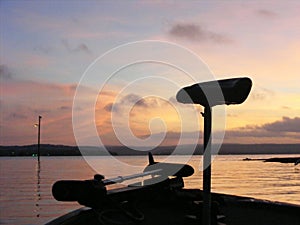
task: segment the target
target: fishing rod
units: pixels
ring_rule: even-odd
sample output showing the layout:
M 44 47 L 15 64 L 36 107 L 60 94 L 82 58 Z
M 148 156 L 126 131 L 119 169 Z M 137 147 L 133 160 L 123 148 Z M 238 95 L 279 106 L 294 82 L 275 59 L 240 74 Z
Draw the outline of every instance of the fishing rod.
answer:
M 110 178 L 108 179 L 102 180 L 102 182 L 105 186 L 117 183 L 121 183 L 127 180 L 129 180 L 133 179 L 150 175 L 155 175 L 160 174 L 161 171 L 162 173 L 162 169 L 154 169 L 156 170 L 148 171 L 131 175 L 125 176 L 118 176 L 114 178 Z M 96 176 L 95 174 L 94 179 L 98 180 L 97 175 Z M 101 176 L 100 178 L 104 176 L 100 175 Z

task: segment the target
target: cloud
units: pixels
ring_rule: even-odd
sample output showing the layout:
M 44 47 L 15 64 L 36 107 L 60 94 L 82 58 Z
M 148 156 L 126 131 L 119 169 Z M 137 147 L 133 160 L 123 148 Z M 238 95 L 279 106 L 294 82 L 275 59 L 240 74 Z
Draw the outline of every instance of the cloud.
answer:
M 201 131 L 196 131 L 184 132 L 172 131 L 168 131 L 166 134 L 166 138 L 175 139 L 179 139 L 181 135 L 186 137 L 191 136 L 196 136 L 200 138 L 204 137 L 203 136 Z M 139 135 L 140 138 L 147 138 L 151 135 L 155 137 L 159 137 L 166 133 L 163 132 L 157 132 L 159 133 L 147 134 Z
M 27 119 L 28 117 L 27 116 L 17 112 L 12 112 L 14 113 L 11 113 L 5 118 L 9 120 L 22 119 Z
M 248 129 L 247 129 L 243 127 L 241 128 L 239 128 L 226 131 L 225 136 L 226 134 L 226 138 L 231 139 L 245 137 L 250 139 L 251 138 L 265 138 L 274 137 L 278 137 L 282 136 L 282 133 L 271 132 L 260 128 L 261 127 L 248 127 Z
M 0 79 L 7 80 L 11 80 L 13 76 L 12 73 L 8 67 L 9 66 L 7 66 L 3 64 L 1 65 L 0 66 Z
M 165 143 L 176 144 L 178 141 L 178 133 L 175 132 L 181 127 L 180 119 L 174 106 L 167 100 L 152 96 L 147 96 L 143 97 L 136 94 L 129 93 L 115 101 L 111 99 L 104 104 L 102 104 L 96 114 L 99 115 L 96 119 L 97 123 L 98 131 L 102 139 L 102 135 L 108 139 L 112 137 L 111 133 L 114 131 L 119 131 L 117 133 L 127 137 L 130 134 L 126 131 L 130 129 L 133 134 L 142 139 L 146 139 L 151 133 L 151 139 L 155 140 L 159 140 L 162 135 L 161 131 L 165 130 L 167 134 L 167 137 L 163 145 L 168 145 Z M 111 114 L 112 112 L 116 114 Z
M 33 48 L 34 51 L 39 52 L 44 54 L 48 54 L 54 50 L 54 48 L 52 47 L 41 46 L 37 46 Z
M 111 112 L 113 107 L 113 103 L 110 103 L 104 106 L 104 110 L 108 112 Z
M 272 11 L 265 9 L 259 9 L 261 10 L 257 10 L 256 13 L 257 14 L 262 17 L 269 18 L 274 18 L 278 17 L 278 14 Z
M 215 43 L 221 44 L 225 44 L 233 42 L 230 38 L 223 34 L 218 33 L 211 31 L 205 29 L 199 25 L 192 23 L 178 23 L 174 25 L 173 25 L 169 31 L 168 32 L 169 35 L 176 38 L 180 38 L 189 40 L 197 42 L 208 41 Z
M 134 94 L 129 94 L 127 95 L 121 99 L 120 105 L 121 104 L 135 104 L 137 106 L 141 106 L 146 107 L 147 105 L 146 101 L 141 96 Z
M 73 47 L 71 46 L 67 40 L 62 40 L 63 47 L 64 46 L 67 50 L 68 52 L 73 53 L 83 52 L 89 55 L 92 54 L 91 50 L 89 49 L 87 45 L 83 43 L 79 43 L 77 46 Z
M 282 117 L 282 119 L 274 122 L 264 124 L 259 126 L 255 125 L 254 126 L 250 125 L 229 130 L 226 131 L 225 138 L 225 142 L 236 143 L 236 142 L 241 143 L 299 143 L 300 137 L 300 117 L 291 118 L 287 117 Z
M 261 126 L 250 126 L 250 125 L 234 129 L 226 130 L 225 134 L 224 139 L 219 139 L 219 137 L 223 137 L 223 133 L 214 129 L 213 133 L 213 142 L 216 143 L 222 142 L 227 143 L 252 144 L 255 143 L 299 143 L 300 137 L 300 118 L 298 117 L 293 118 L 283 117 L 282 120 L 264 124 Z M 192 138 L 199 134 L 199 140 L 202 144 L 203 133 L 203 129 L 199 132 L 186 132 L 168 131 L 166 135 L 162 145 L 176 145 L 181 135 L 184 137 L 181 143 L 189 144 L 195 140 Z M 140 138 L 146 138 L 151 135 L 155 140 L 162 136 L 164 133 L 159 132 L 157 133 L 148 133 L 137 136 Z
M 300 117 L 291 118 L 287 117 L 282 117 L 282 119 L 280 120 L 269 123 L 266 123 L 262 125 L 258 126 L 253 126 L 249 125 L 242 127 L 239 128 L 235 130 L 231 130 L 232 134 L 239 136 L 251 135 L 252 136 L 261 136 L 262 134 L 265 136 L 280 136 L 284 133 L 287 132 L 291 132 L 300 133 Z
M 39 114 L 43 116 L 43 125 L 44 129 L 43 134 L 43 139 L 44 143 L 65 144 L 74 144 L 74 137 L 72 133 L 72 104 L 76 85 L 72 84 L 62 84 L 34 81 L 17 79 L 17 77 L 2 85 L 1 82 L 1 99 L 0 120 L 2 135 L 0 142 L 0 144 L 6 145 L 27 144 L 32 144 L 35 140 L 36 132 L 32 125 L 36 122 L 36 118 Z M 95 91 L 88 87 L 83 87 L 86 91 L 84 99 L 89 97 Z M 6 67 L 1 67 L 5 73 L 1 72 L 3 74 L 8 74 Z M 83 103 L 82 108 L 86 110 Z M 58 138 L 57 136 L 58 132 L 60 133 Z
M 291 107 L 284 105 L 280 108 L 287 110 L 291 109 Z
M 39 109 L 33 109 L 30 111 L 32 111 L 36 114 L 42 115 L 41 114 L 49 113 L 53 110 Z
M 259 87 L 255 89 L 251 92 L 250 97 L 252 100 L 259 101 L 265 100 L 269 98 L 270 97 L 274 96 L 275 93 L 272 91 L 268 89 L 264 88 L 259 88 Z
M 62 106 L 58 108 L 61 110 L 69 110 L 73 109 L 69 106 Z
M 167 100 L 162 99 L 158 97 L 151 96 L 143 97 L 136 94 L 131 93 L 126 95 L 116 102 L 109 102 L 100 108 L 102 108 L 106 112 L 112 112 L 112 110 L 117 113 L 121 113 L 124 111 L 128 110 L 127 106 L 131 106 L 140 112 L 142 111 L 140 110 L 146 110 L 150 109 L 160 110 L 165 107 L 168 109 L 171 109 L 168 107 L 174 107 L 189 108 L 193 110 L 198 106 L 196 106 L 189 104 L 182 104 L 178 102 L 174 96 L 171 97 Z M 102 90 L 101 95 L 103 97 L 115 97 L 117 93 L 111 92 L 103 92 Z
M 300 133 L 300 117 L 291 118 L 287 117 L 282 117 L 282 120 L 276 121 L 272 123 L 268 123 L 263 125 L 261 128 L 272 132 L 293 132 Z
M 168 103 L 164 100 L 161 100 L 160 98 L 148 96 L 149 97 L 144 97 L 144 98 L 136 94 L 130 93 L 132 94 L 128 94 L 121 98 L 120 101 L 112 103 L 110 103 L 104 106 L 104 110 L 108 112 L 110 112 L 113 110 L 118 113 L 122 112 L 124 110 L 129 106 L 138 107 L 141 109 L 145 109 L 152 108 L 160 107 L 165 104 L 167 104 Z

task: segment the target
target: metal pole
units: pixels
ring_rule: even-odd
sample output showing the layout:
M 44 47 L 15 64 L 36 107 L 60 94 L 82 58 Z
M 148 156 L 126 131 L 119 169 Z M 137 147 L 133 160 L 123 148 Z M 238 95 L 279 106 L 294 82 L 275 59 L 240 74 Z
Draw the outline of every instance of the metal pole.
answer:
M 41 120 L 42 116 L 39 116 L 38 129 L 38 150 L 37 155 L 38 153 L 38 163 L 40 160 L 40 134 Z
M 203 213 L 202 217 L 203 221 L 203 225 L 211 225 L 211 129 L 212 125 L 211 120 L 212 119 L 210 106 L 206 106 L 204 109 L 204 113 L 202 114 L 204 118 L 204 140 L 203 161 Z

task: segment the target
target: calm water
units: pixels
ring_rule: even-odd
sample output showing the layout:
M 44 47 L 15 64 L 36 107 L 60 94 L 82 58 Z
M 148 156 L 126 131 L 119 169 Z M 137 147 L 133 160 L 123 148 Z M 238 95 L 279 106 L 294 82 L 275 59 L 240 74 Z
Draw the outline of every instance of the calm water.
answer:
M 42 224 L 56 217 L 79 207 L 77 203 L 63 203 L 55 201 L 51 195 L 51 187 L 54 182 L 59 179 L 88 179 L 92 178 L 95 172 L 89 166 L 82 157 L 42 157 L 40 167 L 38 164 L 36 158 L 23 157 L 13 158 L 2 157 L 0 160 L 0 200 L 0 224 Z M 270 163 L 264 163 L 260 161 L 242 161 L 244 157 L 255 158 L 262 158 L 277 157 L 273 155 L 247 156 L 220 156 L 216 157 L 213 163 L 212 186 L 213 191 L 217 192 L 247 196 L 258 198 L 292 203 L 300 205 L 300 163 L 297 167 L 292 164 Z M 117 166 L 112 163 L 109 157 L 93 157 L 93 161 L 100 165 L 104 174 L 108 177 L 120 175 L 129 175 L 123 172 L 121 172 Z M 186 187 L 191 188 L 198 188 L 202 186 L 201 171 L 198 171 L 200 156 L 195 156 L 190 160 L 189 164 L 193 166 L 196 172 L 193 176 L 185 179 Z M 116 157 L 124 162 L 134 165 L 147 165 L 147 156 L 136 156 L 134 157 Z M 290 157 L 296 155 L 285 155 L 279 157 Z M 164 156 L 156 157 L 158 161 Z M 183 156 L 175 156 L 179 158 Z

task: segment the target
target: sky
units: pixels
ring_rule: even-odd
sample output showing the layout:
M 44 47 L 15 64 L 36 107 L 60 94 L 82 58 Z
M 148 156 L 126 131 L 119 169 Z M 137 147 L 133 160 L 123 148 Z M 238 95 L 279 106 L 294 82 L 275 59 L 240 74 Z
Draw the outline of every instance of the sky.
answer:
M 253 144 L 258 143 L 300 143 L 300 28 L 300 1 L 129 1 L 14 1 L 1 0 L 0 8 L 0 145 L 24 145 L 37 143 L 37 129 L 33 126 L 38 120 L 38 116 L 42 115 L 41 134 L 42 143 L 72 145 L 113 145 L 148 146 L 202 143 L 203 119 L 199 113 L 204 110 L 201 106 L 187 105 L 176 102 L 176 93 L 182 87 L 204 81 L 237 77 L 250 77 L 253 83 L 252 89 L 247 100 L 241 105 L 213 107 L 213 131 L 217 141 L 227 143 Z

